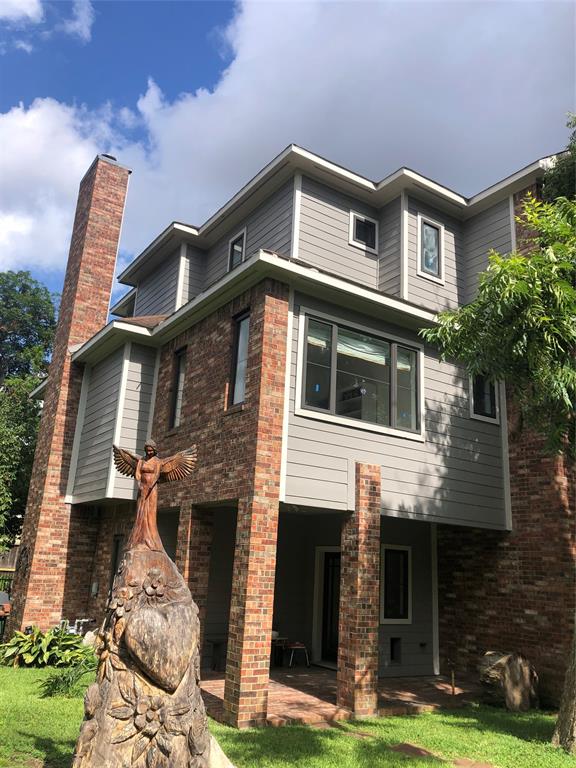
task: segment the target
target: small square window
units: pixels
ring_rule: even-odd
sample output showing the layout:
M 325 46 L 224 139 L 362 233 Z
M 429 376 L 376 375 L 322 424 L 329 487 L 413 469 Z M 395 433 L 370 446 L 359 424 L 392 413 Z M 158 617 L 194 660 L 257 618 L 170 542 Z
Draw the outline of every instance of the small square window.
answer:
M 471 381 L 471 414 L 473 417 L 496 422 L 498 421 L 498 407 L 496 387 L 495 383 L 487 377 L 483 375 L 475 375 Z
M 349 244 L 362 248 L 373 253 L 377 253 L 378 226 L 378 222 L 375 220 L 358 213 L 350 211 L 350 221 Z
M 229 241 L 229 271 L 230 271 L 239 266 L 243 261 L 245 257 L 245 248 L 246 232 L 244 230 Z

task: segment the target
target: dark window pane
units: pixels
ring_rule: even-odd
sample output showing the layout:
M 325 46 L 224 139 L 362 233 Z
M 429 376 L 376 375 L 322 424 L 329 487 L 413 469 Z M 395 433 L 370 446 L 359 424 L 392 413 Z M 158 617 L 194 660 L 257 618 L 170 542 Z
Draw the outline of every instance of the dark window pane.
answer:
M 336 414 L 379 424 L 389 425 L 390 421 L 390 345 L 386 341 L 347 329 L 338 329 L 336 399 Z
M 332 339 L 332 326 L 315 320 L 311 319 L 308 322 L 308 327 L 306 359 L 305 404 L 314 407 L 329 410 L 330 406 Z
M 313 363 L 308 363 L 306 370 L 305 401 L 306 405 L 318 408 L 329 410 L 330 406 L 330 382 L 331 380 L 330 369 Z
M 236 404 L 244 402 L 245 396 L 246 376 L 248 352 L 249 324 L 249 316 L 246 316 L 237 321 L 236 332 L 235 367 L 233 374 L 233 387 L 231 400 L 231 404 Z
M 473 381 L 473 410 L 474 414 L 496 419 L 496 393 L 494 383 L 486 377 L 481 375 L 476 375 Z
M 359 242 L 364 244 L 371 249 L 375 249 L 376 245 L 376 228 L 375 223 L 355 216 L 354 225 L 354 239 Z
M 384 619 L 409 619 L 409 555 L 407 550 L 384 548 Z
M 229 263 L 229 270 L 233 269 L 239 265 L 243 261 L 244 247 L 244 233 L 237 238 L 230 244 Z
M 397 346 L 396 374 L 397 386 L 396 426 L 403 429 L 414 430 L 418 429 L 417 404 L 417 368 L 416 351 Z
M 180 350 L 175 354 L 174 365 L 174 382 L 172 394 L 172 401 L 170 425 L 172 428 L 180 426 L 185 376 L 185 350 Z
M 440 253 L 439 249 L 440 241 L 440 232 L 438 228 L 426 222 L 422 222 L 421 239 L 421 270 L 433 276 L 440 276 Z

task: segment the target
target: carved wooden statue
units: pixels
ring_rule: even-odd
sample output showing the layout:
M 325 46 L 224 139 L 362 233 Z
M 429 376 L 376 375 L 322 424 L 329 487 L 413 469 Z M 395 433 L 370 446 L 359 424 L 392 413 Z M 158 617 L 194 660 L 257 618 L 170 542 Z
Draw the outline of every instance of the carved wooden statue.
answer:
M 196 461 L 196 446 L 165 459 L 158 458 L 154 441 L 148 441 L 142 458 L 122 448 L 113 447 L 115 466 L 121 474 L 135 477 L 138 483 L 137 512 L 136 520 L 115 578 L 105 618 L 98 636 L 97 653 L 99 657 L 97 681 L 88 688 L 85 697 L 85 716 L 76 746 L 73 768 L 211 768 L 216 765 L 230 765 L 209 733 L 199 685 L 199 629 L 198 609 L 183 578 L 163 548 L 156 524 L 158 483 L 180 480 L 193 472 Z

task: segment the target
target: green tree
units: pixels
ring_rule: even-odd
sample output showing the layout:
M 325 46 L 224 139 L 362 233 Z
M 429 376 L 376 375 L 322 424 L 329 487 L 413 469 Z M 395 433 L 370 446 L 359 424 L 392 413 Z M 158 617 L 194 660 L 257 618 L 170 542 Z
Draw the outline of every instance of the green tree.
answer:
M 576 194 L 576 115 L 570 113 L 567 125 L 572 130 L 566 150 L 557 157 L 554 166 L 544 175 L 543 196 L 546 201 L 552 202 L 561 197 L 573 198 Z
M 427 341 L 437 344 L 443 356 L 462 360 L 471 375 L 482 374 L 506 382 L 507 390 L 519 407 L 523 422 L 546 436 L 549 450 L 566 454 L 573 460 L 576 452 L 576 199 L 561 197 L 552 203 L 540 202 L 530 198 L 526 201 L 522 221 L 527 230 L 535 233 L 528 253 L 506 256 L 491 252 L 488 270 L 481 275 L 478 296 L 472 303 L 455 311 L 441 313 L 437 327 L 421 331 Z M 566 675 L 560 710 L 553 739 L 554 744 L 576 754 L 576 634 Z
M 19 532 L 26 503 L 40 415 L 40 403 L 28 397 L 46 374 L 55 326 L 55 311 L 53 298 L 47 288 L 32 278 L 29 272 L 9 272 L 0 273 L 0 444 L 2 448 L 0 455 L 0 549 L 10 546 Z

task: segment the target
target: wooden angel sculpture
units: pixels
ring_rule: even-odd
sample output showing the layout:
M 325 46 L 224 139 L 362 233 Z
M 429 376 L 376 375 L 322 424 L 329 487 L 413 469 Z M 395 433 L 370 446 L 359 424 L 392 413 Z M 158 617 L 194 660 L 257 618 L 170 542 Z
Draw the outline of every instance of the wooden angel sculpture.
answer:
M 99 657 L 97 681 L 88 688 L 84 702 L 85 716 L 75 750 L 73 768 L 233 768 L 209 732 L 199 682 L 199 650 L 200 626 L 197 608 L 186 583 L 165 551 L 157 531 L 157 483 L 181 480 L 193 471 L 196 461 L 196 446 L 165 459 L 158 457 L 155 442 L 147 441 L 144 457 L 139 457 L 125 449 L 113 447 L 115 465 L 120 473 L 134 477 L 138 483 L 136 520 L 114 580 L 104 619 L 98 637 L 96 650 Z
M 113 445 L 114 462 L 117 469 L 121 474 L 135 478 L 138 484 L 137 509 L 136 520 L 126 549 L 145 546 L 154 551 L 164 551 L 157 529 L 157 484 L 183 479 L 191 473 L 195 467 L 197 458 L 197 450 L 195 445 L 168 458 L 160 459 L 157 455 L 157 446 L 153 440 L 148 440 L 144 447 L 146 456 L 140 457 L 128 450 Z

